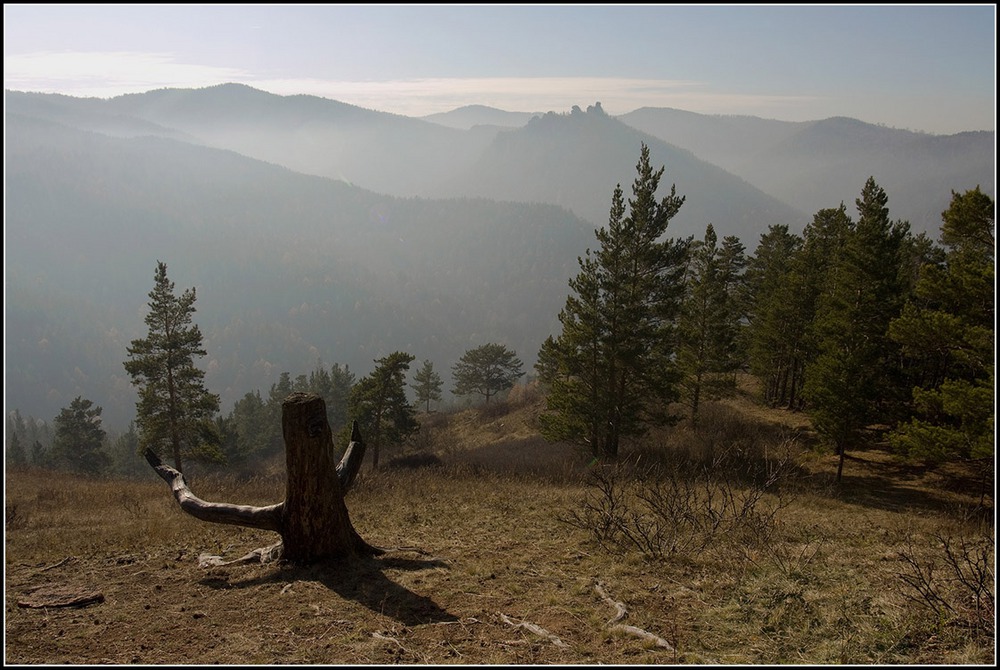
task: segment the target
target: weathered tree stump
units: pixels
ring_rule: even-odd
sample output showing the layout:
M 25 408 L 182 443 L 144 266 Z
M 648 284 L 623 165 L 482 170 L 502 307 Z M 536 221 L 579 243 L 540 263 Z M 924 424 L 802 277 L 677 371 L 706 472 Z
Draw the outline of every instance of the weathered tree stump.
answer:
M 263 507 L 207 502 L 196 497 L 189 489 L 182 473 L 166 465 L 150 449 L 145 452 L 146 458 L 160 477 L 167 481 L 182 510 L 204 521 L 257 528 L 277 532 L 281 537 L 281 559 L 302 564 L 361 555 L 376 555 L 384 552 L 366 543 L 353 528 L 344 500 L 344 494 L 353 482 L 366 451 L 356 421 L 352 428 L 351 442 L 339 464 L 335 463 L 334 447 L 324 400 L 313 393 L 292 393 L 282 403 L 282 425 L 286 456 L 287 481 L 285 502 Z

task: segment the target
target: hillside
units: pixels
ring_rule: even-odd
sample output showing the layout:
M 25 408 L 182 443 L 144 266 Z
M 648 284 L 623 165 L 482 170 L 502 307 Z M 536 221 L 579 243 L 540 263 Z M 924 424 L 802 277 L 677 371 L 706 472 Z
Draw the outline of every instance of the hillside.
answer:
M 970 597 L 987 583 L 978 567 L 993 565 L 992 528 L 976 520 L 970 472 L 907 467 L 877 449 L 852 456 L 840 488 L 831 487 L 837 457 L 809 451 L 807 432 L 787 430 L 785 419 L 744 415 L 740 403 L 705 406 L 707 420 L 699 432 L 681 425 L 628 452 L 646 467 L 659 463 L 664 484 L 653 494 L 628 466 L 594 468 L 564 445 L 531 443 L 540 398 L 527 396 L 506 405 L 434 415 L 434 438 L 417 453 L 438 453 L 438 462 L 396 460 L 376 474 L 366 468 L 345 499 L 354 526 L 367 541 L 390 550 L 380 558 L 303 566 L 253 562 L 199 568 L 202 554 L 231 561 L 276 541 L 275 533 L 203 522 L 181 511 L 167 488 L 152 472 L 137 481 L 96 480 L 54 472 L 9 472 L 6 481 L 5 662 L 16 664 L 294 664 L 781 665 L 985 665 L 995 662 L 991 589 Z M 192 491 L 208 500 L 257 505 L 278 503 L 284 494 L 283 471 L 245 479 L 200 473 L 191 482 Z M 659 520 L 631 542 L 613 530 L 627 521 Z M 779 483 L 762 490 L 746 468 L 780 474 Z M 958 551 L 965 582 L 955 579 L 945 547 Z M 678 477 L 676 468 L 689 461 L 711 477 Z M 73 596 L 90 601 L 79 607 L 59 606 Z
M 374 359 L 400 349 L 433 361 L 444 376 L 465 350 L 493 340 L 515 348 L 529 367 L 538 348 L 555 326 L 577 258 L 591 242 L 592 228 L 556 207 L 464 199 L 434 201 L 383 196 L 330 180 L 307 176 L 229 152 L 154 137 L 116 138 L 9 115 L 7 130 L 7 402 L 27 415 L 49 420 L 79 394 L 104 407 L 107 424 L 123 427 L 136 399 L 122 367 L 127 343 L 146 334 L 143 319 L 157 259 L 164 261 L 178 289 L 197 288 L 196 320 L 206 338 L 207 385 L 230 403 L 252 390 L 267 390 L 281 372 L 308 373 L 320 362 L 347 364 L 360 375 L 367 374 Z

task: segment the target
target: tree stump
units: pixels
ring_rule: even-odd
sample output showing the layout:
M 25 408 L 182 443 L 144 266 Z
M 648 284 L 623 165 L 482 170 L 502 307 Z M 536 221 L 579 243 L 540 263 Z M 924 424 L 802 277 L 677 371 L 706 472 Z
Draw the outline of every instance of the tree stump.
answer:
M 182 473 L 166 465 L 150 449 L 145 452 L 146 459 L 161 478 L 167 481 L 182 510 L 204 521 L 258 528 L 277 532 L 281 537 L 281 558 L 290 562 L 305 563 L 363 555 L 376 555 L 384 552 L 366 543 L 353 528 L 343 497 L 359 470 L 366 449 L 356 421 L 353 425 L 351 441 L 340 463 L 336 463 L 331 429 L 327 419 L 325 402 L 320 396 L 310 393 L 293 393 L 282 402 L 282 427 L 285 444 L 287 476 L 286 495 L 284 502 L 264 507 L 207 502 L 195 496 L 189 489 Z

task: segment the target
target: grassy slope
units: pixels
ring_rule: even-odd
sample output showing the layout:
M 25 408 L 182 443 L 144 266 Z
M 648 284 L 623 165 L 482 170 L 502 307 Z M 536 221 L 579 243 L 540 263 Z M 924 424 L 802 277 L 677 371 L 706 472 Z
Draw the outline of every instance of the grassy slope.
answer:
M 841 488 L 831 486 L 835 458 L 802 449 L 809 437 L 798 416 L 763 413 L 742 401 L 708 408 L 701 431 L 678 427 L 653 438 L 658 449 L 694 449 L 735 440 L 794 448 L 798 474 L 792 504 L 782 510 L 771 542 L 742 551 L 713 550 L 653 561 L 634 551 L 611 555 L 593 542 L 589 532 L 561 521 L 585 496 L 584 463 L 568 448 L 545 444 L 534 429 L 541 402 L 529 393 L 502 406 L 426 417 L 422 454 L 434 453 L 438 467 L 390 467 L 377 475 L 365 472 L 346 500 L 356 527 L 369 542 L 385 547 L 405 547 L 375 561 L 305 568 L 252 564 L 199 569 L 196 558 L 202 551 L 233 558 L 277 540 L 273 533 L 204 523 L 182 513 L 154 474 L 142 482 L 96 482 L 50 473 L 7 473 L 5 656 L 6 663 L 234 663 L 468 664 L 693 663 L 744 664 L 803 663 L 992 663 L 995 653 L 992 635 L 975 637 L 967 628 L 939 621 L 906 594 L 904 555 L 941 564 L 940 544 L 934 536 L 973 538 L 984 529 L 959 512 L 975 501 L 962 474 L 903 467 L 878 450 L 860 453 L 848 463 Z M 281 474 L 240 481 L 206 475 L 192 482 L 193 491 L 207 500 L 266 505 L 284 497 Z M 17 607 L 34 588 L 49 585 L 101 590 L 106 600 L 84 609 Z M 671 650 L 607 627 L 616 610 L 594 590 L 597 581 L 628 610 L 623 621 L 668 641 Z M 946 573 L 940 566 L 933 581 L 947 595 Z M 514 624 L 532 623 L 557 639 Z

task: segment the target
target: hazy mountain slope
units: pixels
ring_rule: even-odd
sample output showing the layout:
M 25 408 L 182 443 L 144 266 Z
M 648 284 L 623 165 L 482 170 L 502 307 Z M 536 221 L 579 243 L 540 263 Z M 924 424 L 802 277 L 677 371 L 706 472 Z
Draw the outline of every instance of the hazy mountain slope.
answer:
M 122 368 L 128 342 L 145 334 L 143 320 L 157 260 L 165 261 L 178 290 L 197 288 L 196 319 L 206 337 L 208 385 L 228 403 L 257 388 L 266 391 L 282 371 L 309 373 L 319 361 L 345 363 L 363 376 L 372 368 L 372 360 L 398 349 L 432 361 L 448 383 L 451 365 L 468 349 L 492 340 L 507 343 L 530 365 L 543 339 L 553 331 L 579 257 L 594 238 L 591 228 L 565 210 L 549 206 L 496 203 L 480 199 L 438 201 L 386 197 L 326 179 L 306 176 L 233 153 L 157 138 L 119 139 L 8 114 L 6 228 L 7 404 L 49 421 L 78 394 L 104 407 L 108 423 L 118 424 L 131 414 L 136 396 Z
M 740 116 L 710 116 L 670 109 L 644 108 L 617 118 L 631 126 L 686 149 L 743 178 L 764 191 L 808 213 L 845 203 L 853 215 L 854 203 L 868 177 L 872 175 L 887 192 L 891 217 L 909 221 L 915 231 L 929 232 L 935 239 L 941 223 L 940 213 L 949 206 L 952 191 L 961 192 L 978 186 L 995 198 L 996 156 L 995 132 L 975 132 L 936 136 L 868 124 L 854 119 L 838 117 L 817 121 L 791 123 Z
M 614 186 L 620 182 L 627 199 L 635 176 L 642 143 L 649 145 L 652 165 L 666 167 L 660 188 L 660 197 L 667 196 L 672 184 L 687 200 L 672 223 L 672 234 L 678 237 L 703 235 L 707 224 L 712 223 L 719 235 L 738 235 L 751 249 L 770 224 L 786 224 L 799 229 L 807 222 L 806 216 L 720 168 L 701 160 L 690 152 L 665 143 L 606 115 L 596 106 L 585 112 L 578 108 L 568 115 L 551 113 L 532 119 L 523 129 L 502 132 L 473 167 L 441 188 L 439 195 L 471 194 L 498 199 L 550 203 L 565 207 L 598 226 L 606 225 Z
M 18 114 L 28 117 L 51 121 L 83 130 L 89 130 L 113 136 L 130 137 L 149 135 L 165 137 L 197 143 L 197 139 L 177 130 L 113 110 L 106 99 L 92 98 L 78 98 L 64 95 L 5 91 L 5 110 L 7 114 Z
M 533 117 L 543 115 L 539 113 L 510 112 L 482 105 L 468 105 L 446 112 L 428 115 L 419 118 L 448 127 L 467 130 L 477 126 L 495 126 L 505 128 L 520 128 L 527 124 Z
M 749 156 L 754 156 L 773 147 L 799 131 L 809 124 L 779 121 L 739 115 L 708 115 L 669 108 L 655 108 L 646 107 L 614 117 L 636 129 L 694 153 L 700 158 L 746 178 L 745 174 L 734 170 L 745 168 Z
M 278 96 L 235 83 L 200 89 L 171 89 L 118 97 L 109 101 L 112 109 L 191 134 L 211 146 L 237 151 L 247 156 L 279 164 L 300 172 L 337 179 L 366 189 L 396 195 L 420 195 L 445 175 L 464 168 L 492 138 L 492 133 L 469 133 L 414 118 L 370 110 L 331 100 L 308 95 Z

